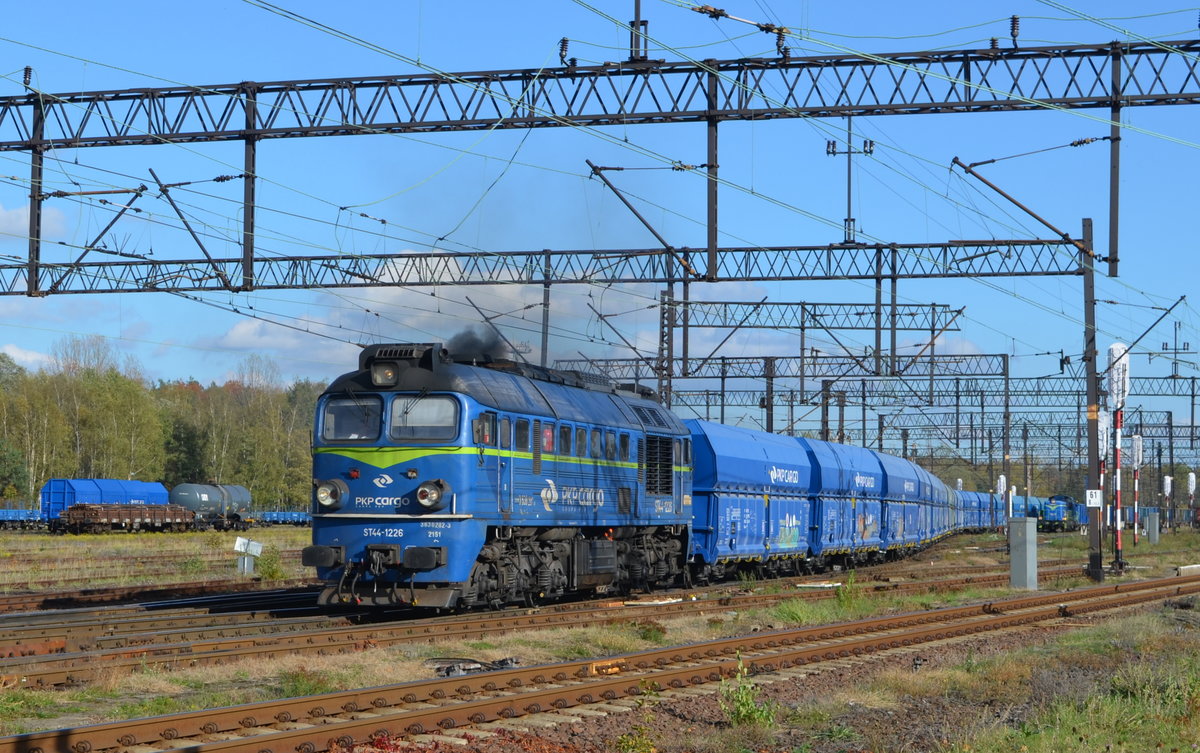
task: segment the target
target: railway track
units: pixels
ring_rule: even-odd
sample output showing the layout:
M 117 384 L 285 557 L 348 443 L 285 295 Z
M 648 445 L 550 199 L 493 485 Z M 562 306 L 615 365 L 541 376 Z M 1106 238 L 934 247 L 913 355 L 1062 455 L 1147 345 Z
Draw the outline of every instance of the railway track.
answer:
M 7 576 L 0 576 L 0 588 L 7 591 L 42 592 L 52 589 L 63 589 L 76 584 L 94 585 L 105 580 L 112 581 L 111 588 L 138 578 L 161 585 L 168 579 L 163 575 L 173 573 L 182 581 L 188 573 L 221 573 L 231 578 L 238 572 L 235 556 L 225 552 L 192 552 L 141 553 L 139 554 L 106 558 L 105 573 L 95 573 L 95 559 L 81 557 L 57 558 L 49 566 L 44 555 L 19 554 L 5 559 Z M 281 550 L 281 555 L 299 562 L 299 549 Z
M 0 623 L 0 685 L 7 687 L 46 687 L 87 683 L 98 677 L 138 671 L 150 666 L 163 669 L 226 664 L 244 659 L 304 654 L 335 655 L 418 641 L 431 642 L 476 639 L 512 631 L 655 620 L 690 614 L 766 607 L 785 600 L 834 598 L 836 588 L 776 590 L 770 593 L 732 594 L 725 587 L 700 595 L 648 603 L 568 603 L 540 609 L 404 620 L 365 625 L 350 623 L 358 614 L 340 618 L 304 613 L 256 610 L 226 615 L 166 614 L 106 615 L 97 620 L 81 619 L 60 624 L 8 625 Z M 956 590 L 965 586 L 1002 588 L 1008 586 L 1008 575 L 996 573 L 950 579 L 867 583 L 860 587 L 874 592 L 913 593 Z M 1047 581 L 1079 570 L 1075 567 L 1042 570 L 1040 578 Z
M 571 709 L 598 708 L 646 693 L 688 689 L 732 677 L 744 669 L 752 675 L 793 671 L 833 661 L 1036 624 L 1050 624 L 1084 614 L 1154 602 L 1200 592 L 1200 575 L 1093 587 L 1071 592 L 1021 597 L 977 605 L 882 617 L 842 624 L 759 633 L 596 660 L 576 661 L 530 668 L 518 668 L 210 710 L 0 738 L 0 753 L 101 753 L 186 747 L 192 753 L 281 753 L 297 751 L 316 753 L 382 733 L 393 736 L 447 733 L 529 715 L 560 716 Z
M 307 587 L 313 582 L 309 579 L 297 579 L 265 583 L 259 579 L 248 579 L 243 576 L 234 578 L 187 582 L 152 586 L 117 586 L 34 593 L 0 594 L 0 615 L 5 613 L 73 609 L 88 605 L 122 604 L 202 597 L 234 593 L 263 591 L 266 584 L 271 589 L 282 587 Z
M 19 593 L 0 594 L 0 614 L 46 610 L 78 609 L 90 604 L 107 604 L 155 601 L 256 590 L 264 585 L 259 581 L 237 578 L 168 584 L 94 587 L 90 588 L 32 592 L 25 588 Z M 899 562 L 879 566 L 865 567 L 857 571 L 865 577 L 875 581 L 907 577 L 927 578 L 945 575 L 958 575 L 995 572 L 1000 567 L 995 565 L 978 565 L 974 566 L 919 564 Z M 824 574 L 775 580 L 784 585 L 816 581 L 845 579 L 845 571 Z M 1040 568 L 1066 567 L 1077 564 L 1076 560 L 1042 560 Z M 271 586 L 285 585 L 296 586 L 311 582 L 305 578 L 291 581 L 273 582 Z M 94 566 L 94 561 L 86 561 L 86 567 Z

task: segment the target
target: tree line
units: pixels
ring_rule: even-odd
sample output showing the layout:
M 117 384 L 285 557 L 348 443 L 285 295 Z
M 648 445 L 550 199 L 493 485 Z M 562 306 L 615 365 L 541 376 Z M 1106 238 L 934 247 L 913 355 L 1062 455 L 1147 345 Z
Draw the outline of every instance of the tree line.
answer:
M 325 385 L 303 379 L 286 385 L 274 364 L 258 354 L 247 357 L 232 378 L 205 386 L 193 379 L 150 382 L 135 359 L 121 359 L 102 337 L 71 337 L 57 344 L 48 366 L 32 372 L 0 352 L 0 497 L 8 502 L 36 503 L 41 486 L 50 478 L 114 478 L 161 482 L 169 488 L 182 483 L 241 484 L 249 489 L 257 509 L 307 509 L 311 490 L 310 439 L 315 402 Z

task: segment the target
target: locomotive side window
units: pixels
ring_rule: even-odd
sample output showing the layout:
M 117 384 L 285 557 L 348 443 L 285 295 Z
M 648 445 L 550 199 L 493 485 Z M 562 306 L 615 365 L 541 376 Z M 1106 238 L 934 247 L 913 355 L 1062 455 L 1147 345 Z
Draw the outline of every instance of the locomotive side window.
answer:
M 559 454 L 565 456 L 569 456 L 571 452 L 572 426 L 564 424 L 559 426 Z
M 630 461 L 630 439 L 629 435 L 623 434 L 619 438 L 619 448 L 621 461 L 626 462 Z
M 607 431 L 605 435 L 605 458 L 608 460 L 615 460 L 617 455 L 616 433 L 612 431 Z
M 544 424 L 541 431 L 542 435 L 542 439 L 541 448 L 544 453 L 554 453 L 555 428 L 553 424 Z
M 575 437 L 575 455 L 578 457 L 585 457 L 587 454 L 587 430 L 582 427 L 576 428 Z
M 511 424 L 511 420 L 505 416 L 500 422 L 499 436 L 500 440 L 500 445 L 502 449 L 510 449 L 512 445 Z
M 448 396 L 398 396 L 392 406 L 389 433 L 392 439 L 425 441 L 448 440 L 456 437 L 458 420 L 458 406 L 456 401 Z
M 327 441 L 350 440 L 374 440 L 379 437 L 381 425 L 382 403 L 377 396 L 368 396 L 330 399 L 325 405 L 322 421 L 322 438 Z
M 592 429 L 590 439 L 590 455 L 592 458 L 599 459 L 602 455 L 603 450 L 602 441 L 602 434 L 600 429 Z
M 473 438 L 475 443 L 490 446 L 496 446 L 496 414 L 492 413 L 485 413 L 472 422 L 473 430 Z
M 514 449 L 518 451 L 528 451 L 530 438 L 530 423 L 528 419 L 517 419 L 515 426 L 515 430 Z

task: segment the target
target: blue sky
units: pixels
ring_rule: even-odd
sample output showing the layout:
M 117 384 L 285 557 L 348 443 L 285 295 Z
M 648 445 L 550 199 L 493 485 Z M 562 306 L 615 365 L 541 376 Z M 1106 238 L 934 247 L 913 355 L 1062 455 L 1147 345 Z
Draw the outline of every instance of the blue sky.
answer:
M 453 72 L 557 66 L 560 37 L 570 37 L 570 54 L 586 64 L 625 58 L 628 33 L 605 17 L 631 17 L 632 2 L 418 2 L 341 4 L 279 1 L 278 5 L 374 44 L 361 47 L 246 2 L 162 3 L 133 0 L 116 7 L 64 1 L 51 18 L 26 3 L 9 8 L 0 42 L 0 96 L 23 95 L 22 69 L 32 66 L 32 87 L 49 92 L 411 73 L 419 70 L 405 59 Z M 402 251 L 444 236 L 464 249 L 511 250 L 653 247 L 656 242 L 599 181 L 588 178 L 586 163 L 659 168 L 665 159 L 698 165 L 706 159 L 703 125 L 608 128 L 609 139 L 578 130 L 277 140 L 259 146 L 259 246 L 281 253 Z M 443 340 L 479 321 L 466 296 L 496 320 L 510 340 L 538 345 L 540 288 L 269 292 L 203 295 L 207 304 L 160 294 L 0 297 L 0 349 L 35 369 L 64 337 L 98 335 L 140 363 L 150 379 L 224 380 L 252 353 L 275 359 L 283 378 L 328 379 L 353 365 L 358 342 Z M 1037 152 L 982 168 L 988 178 L 1075 236 L 1083 217 L 1095 218 L 1097 246 L 1107 248 L 1108 144 L 1040 151 L 1082 138 L 1107 136 L 1106 111 L 862 118 L 854 120 L 855 140 L 874 139 L 875 154 L 854 164 L 854 215 L 869 238 L 901 243 L 997 237 L 1045 237 L 1046 232 L 948 165 Z M 795 29 L 794 56 L 856 50 L 879 53 L 985 47 L 992 36 L 1009 47 L 1009 14 L 1021 16 L 1019 45 L 1100 42 L 1127 38 L 1119 29 L 1156 40 L 1197 37 L 1196 7 L 1146 3 L 1093 2 L 1071 7 L 1054 2 L 970 3 L 791 3 L 741 0 L 722 5 L 733 15 Z M 1183 107 L 1129 107 L 1122 150 L 1121 278 L 1098 280 L 1100 347 L 1135 338 L 1198 279 L 1195 178 L 1200 155 L 1196 110 Z M 845 121 L 781 121 L 721 125 L 721 176 L 734 185 L 721 190 L 721 245 L 821 244 L 840 241 L 845 210 L 845 162 L 825 155 L 825 140 L 844 137 Z M 939 352 L 1009 353 L 1016 376 L 1057 374 L 1059 353 L 1078 356 L 1082 342 L 1078 278 L 1020 278 L 986 282 L 934 280 L 902 283 L 900 301 L 966 307 L 961 329 L 938 340 Z M 166 182 L 203 181 L 238 170 L 241 144 L 60 150 L 47 163 L 47 181 L 87 189 L 149 182 L 151 168 Z M 554 290 L 552 357 L 627 357 L 632 354 L 583 305 L 593 304 L 647 353 L 656 339 L 655 286 L 613 288 L 566 286 Z M 732 21 L 714 21 L 671 2 L 642 1 L 654 58 L 773 56 L 774 38 Z M 659 170 L 610 174 L 658 231 L 679 247 L 704 245 L 704 182 L 696 176 Z M 713 300 L 872 301 L 870 283 L 697 284 L 694 296 Z M 24 258 L 29 162 L 21 153 L 0 154 L 0 255 Z M 215 235 L 209 250 L 216 256 L 237 255 L 240 185 L 207 183 L 195 193 L 178 192 Z M 46 233 L 53 240 L 85 244 L 108 219 L 88 202 L 47 202 Z M 121 222 L 112 236 L 134 251 L 169 254 L 187 240 L 176 231 L 144 217 Z M 1143 350 L 1175 339 L 1200 347 L 1196 304 L 1189 299 L 1144 339 Z M 799 338 L 789 334 L 735 336 L 720 353 L 731 356 L 794 353 Z M 1167 359 L 1134 356 L 1134 376 L 1171 374 Z M 707 354 L 726 333 L 697 331 L 691 353 Z M 163 201 L 147 195 L 142 204 L 164 222 L 174 215 Z M 856 349 L 872 344 L 870 333 L 846 333 L 841 339 Z M 324 337 L 269 323 L 267 319 L 322 333 Z M 1178 371 L 1194 377 L 1190 361 Z

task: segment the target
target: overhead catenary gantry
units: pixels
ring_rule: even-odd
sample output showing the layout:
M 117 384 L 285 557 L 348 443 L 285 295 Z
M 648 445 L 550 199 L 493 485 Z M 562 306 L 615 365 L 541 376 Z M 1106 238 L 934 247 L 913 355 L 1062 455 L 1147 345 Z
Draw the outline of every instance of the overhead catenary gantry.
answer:
M 719 124 L 767 119 L 1090 109 L 1106 109 L 1110 126 L 1109 272 L 1116 273 L 1120 126 L 1122 107 L 1200 104 L 1200 40 L 998 49 L 668 62 L 633 53 L 628 61 L 589 66 L 456 73 L 428 70 L 418 74 L 61 93 L 33 90 L 23 96 L 0 98 L 0 151 L 29 152 L 31 192 L 28 259 L 0 265 L 0 295 L 372 287 L 460 285 L 677 282 L 690 279 L 706 281 L 874 280 L 879 298 L 882 282 L 906 279 L 1062 275 L 1088 275 L 1095 265 L 1087 230 L 1086 254 L 1070 239 L 950 240 L 938 243 L 879 243 L 765 247 L 722 247 L 718 245 Z M 585 129 L 700 122 L 708 134 L 706 161 L 701 167 L 677 166 L 707 176 L 707 240 L 701 249 L 542 249 L 469 254 L 436 250 L 389 254 L 263 255 L 255 249 L 257 145 L 283 138 L 560 127 Z M 122 249 L 118 259 L 97 260 L 109 227 L 65 262 L 42 260 L 42 207 L 55 196 L 44 189 L 43 159 L 51 150 L 232 141 L 243 145 L 241 248 L 233 258 L 199 248 Z M 929 354 L 926 392 L 932 395 L 950 373 L 936 371 L 944 356 Z M 847 374 L 870 371 L 846 357 Z
M 37 296 L 46 293 L 40 256 L 44 153 L 53 149 L 237 141 L 244 143 L 242 251 L 238 259 L 186 259 L 170 248 L 177 260 L 80 262 L 74 285 L 61 285 L 55 293 L 410 285 L 447 271 L 446 284 L 470 283 L 472 267 L 501 272 L 503 281 L 527 280 L 545 268 L 537 262 L 529 274 L 472 256 L 408 258 L 408 254 L 259 257 L 254 248 L 256 149 L 260 141 L 283 138 L 553 127 L 590 128 L 688 122 L 705 123 L 708 130 L 709 223 L 705 263 L 695 262 L 706 280 L 791 279 L 805 273 L 843 278 L 860 265 L 871 266 L 870 247 L 844 252 L 857 258 L 826 266 L 797 248 L 722 250 L 717 245 L 716 193 L 718 186 L 717 130 L 720 123 L 740 120 L 1094 108 L 1109 108 L 1115 128 L 1122 107 L 1200 103 L 1200 40 L 908 53 L 668 62 L 641 59 L 591 66 L 453 73 L 441 71 L 402 75 L 57 93 L 32 90 L 28 95 L 0 98 L 0 151 L 27 151 L 31 158 L 30 244 L 24 276 L 9 266 L 0 271 L 0 290 Z M 1061 273 L 1075 265 L 1038 243 L 1016 246 L 1000 243 L 1014 257 L 1002 266 L 994 259 L 976 268 L 963 247 L 898 247 L 922 257 L 911 275 Z M 544 277 L 617 282 L 647 271 L 644 258 L 626 267 L 630 275 L 600 275 L 590 261 L 597 252 L 585 252 Z M 665 275 L 645 274 L 640 280 L 661 280 Z
M 869 406 L 896 407 L 913 405 L 939 407 L 967 406 L 993 408 L 1002 406 L 1006 380 L 1002 377 L 937 375 L 934 380 L 932 392 L 924 389 L 915 392 L 911 387 L 891 380 L 851 378 L 852 384 L 847 386 L 855 395 L 865 393 Z M 1047 376 L 1043 377 L 1011 377 L 1006 382 L 1011 407 L 1048 410 L 1075 411 L 1082 409 L 1083 393 L 1083 378 L 1071 376 Z M 1195 406 L 1199 397 L 1200 381 L 1197 377 L 1135 377 L 1130 378 L 1130 398 L 1167 397 L 1188 398 L 1191 405 Z M 764 394 L 762 389 L 735 389 L 725 390 L 725 400 L 729 406 L 759 405 Z M 680 390 L 674 392 L 677 404 L 686 404 L 697 395 L 705 395 L 713 390 Z
M 320 256 L 257 256 L 251 263 L 251 282 L 238 290 L 391 287 L 436 287 L 450 285 L 667 283 L 679 280 L 679 273 L 668 270 L 662 249 L 608 249 L 495 252 L 457 252 L 441 251 L 382 254 L 344 253 Z M 872 257 L 878 254 L 896 258 L 897 266 L 884 277 L 902 279 L 1079 275 L 1077 263 L 1065 249 L 1070 245 L 1058 240 L 1032 241 L 960 241 L 926 244 L 867 245 L 850 249 L 836 245 L 720 248 L 714 280 L 726 281 L 874 280 L 878 277 Z M 139 258 L 112 261 L 38 262 L 34 278 L 27 262 L 0 264 L 0 295 L 41 295 L 71 293 L 190 292 L 230 290 L 222 280 L 244 280 L 242 259 L 194 257 L 174 260 L 161 258 L 161 249 L 155 249 L 156 259 L 126 252 L 121 255 Z M 47 275 L 52 275 L 54 286 L 43 284 Z

